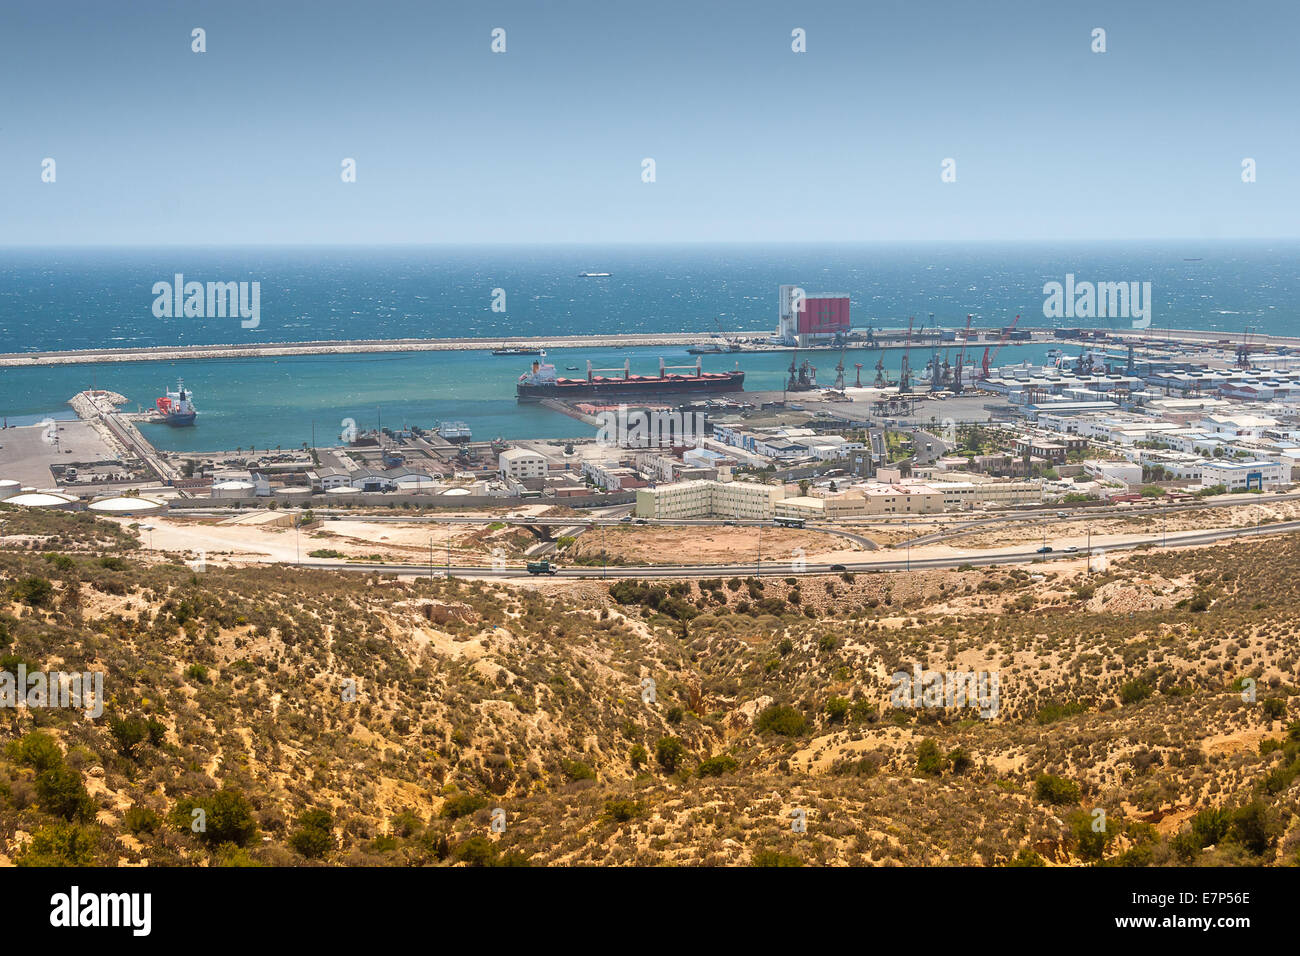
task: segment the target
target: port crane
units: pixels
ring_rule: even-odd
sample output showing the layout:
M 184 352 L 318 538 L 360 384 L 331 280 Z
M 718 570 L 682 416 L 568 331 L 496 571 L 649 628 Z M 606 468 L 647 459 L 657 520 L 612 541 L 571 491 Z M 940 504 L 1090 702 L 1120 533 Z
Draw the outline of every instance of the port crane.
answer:
M 900 377 L 898 385 L 898 393 L 902 395 L 911 392 L 910 377 L 910 367 L 909 363 L 912 332 L 914 317 L 909 316 L 908 326 L 901 366 Z
M 1250 354 L 1251 350 L 1250 342 L 1251 332 L 1251 327 L 1246 327 L 1241 345 L 1236 349 L 1236 356 L 1235 367 L 1243 370 L 1251 368 Z
M 739 341 L 738 337 L 733 337 L 729 335 L 723 326 L 719 318 L 715 315 L 714 320 L 718 328 L 719 333 L 726 343 L 729 351 L 735 352 L 742 351 L 742 347 Z
M 844 366 L 844 361 L 845 351 L 847 346 L 842 346 L 836 370 L 837 374 L 835 380 L 834 389 L 841 391 L 845 389 Z
M 983 356 L 981 372 L 979 376 L 981 380 L 989 378 L 992 363 L 1005 345 L 1018 324 L 1020 316 L 1016 315 L 1011 326 L 1005 329 L 990 354 L 990 348 L 986 345 Z
M 962 379 L 966 346 L 970 338 L 970 333 L 971 323 L 973 316 L 968 314 L 966 320 L 965 328 L 962 345 L 957 358 L 957 363 L 954 374 L 953 389 L 954 393 L 961 393 L 963 388 Z
M 864 367 L 863 363 L 855 363 L 856 375 L 856 382 L 855 387 L 862 388 L 861 379 L 861 371 Z

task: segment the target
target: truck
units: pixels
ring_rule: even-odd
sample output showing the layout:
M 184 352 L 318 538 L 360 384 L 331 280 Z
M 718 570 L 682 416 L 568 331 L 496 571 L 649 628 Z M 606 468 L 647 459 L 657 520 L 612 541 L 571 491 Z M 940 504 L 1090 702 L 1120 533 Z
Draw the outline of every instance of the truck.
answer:
M 558 568 L 550 563 L 547 559 L 540 561 L 528 561 L 526 567 L 529 574 L 548 574 L 553 575 L 558 572 Z

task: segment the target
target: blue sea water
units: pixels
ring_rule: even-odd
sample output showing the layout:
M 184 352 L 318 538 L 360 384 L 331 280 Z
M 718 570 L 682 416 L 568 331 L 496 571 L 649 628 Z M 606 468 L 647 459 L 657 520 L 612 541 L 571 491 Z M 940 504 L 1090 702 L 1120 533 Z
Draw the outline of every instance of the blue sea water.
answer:
M 1050 324 L 1042 315 L 1043 284 L 1072 273 L 1080 280 L 1152 282 L 1154 326 L 1300 334 L 1300 241 L 1213 241 L 1132 243 L 956 243 L 630 246 L 167 249 L 0 249 L 0 352 L 361 338 L 555 336 L 584 333 L 699 332 L 773 329 L 778 285 L 790 281 L 809 291 L 850 294 L 855 328 L 905 326 L 909 314 L 954 328 L 972 313 L 975 325 Z M 160 448 L 183 450 L 292 446 L 335 438 L 345 417 L 364 427 L 465 420 L 478 438 L 581 435 L 583 427 L 567 417 L 514 403 L 513 383 L 529 359 L 494 357 L 484 352 L 428 352 L 88 365 L 0 369 L 0 413 L 14 421 L 66 410 L 67 398 L 91 385 L 116 391 L 145 408 L 181 375 L 194 390 L 201 418 L 193 429 L 146 429 Z M 237 319 L 154 318 L 152 285 L 179 273 L 195 281 L 259 281 L 262 319 L 257 329 L 243 329 Z M 553 350 L 556 366 L 620 366 L 627 357 L 640 371 L 693 361 L 682 348 Z M 788 354 L 742 355 L 749 389 L 780 388 Z M 850 380 L 855 360 L 869 379 L 878 353 L 848 354 Z M 1041 358 L 1042 351 L 1008 346 L 999 361 Z M 705 369 L 733 368 L 735 356 L 704 356 Z M 822 353 L 812 358 L 828 383 L 836 357 Z M 505 290 L 506 312 L 492 312 L 492 293 Z M 610 278 L 578 278 L 583 271 L 611 272 Z M 885 363 L 896 371 L 901 354 L 892 352 Z M 1124 322 L 1096 319 L 1093 324 L 1119 328 Z

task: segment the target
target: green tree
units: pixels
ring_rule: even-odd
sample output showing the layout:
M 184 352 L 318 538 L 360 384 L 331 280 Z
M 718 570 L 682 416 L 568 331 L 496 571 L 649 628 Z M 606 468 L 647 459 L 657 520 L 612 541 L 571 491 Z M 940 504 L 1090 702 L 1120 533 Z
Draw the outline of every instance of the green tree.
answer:
M 322 857 L 334 848 L 333 821 L 329 811 L 322 809 L 309 809 L 300 814 L 297 821 L 297 827 L 289 836 L 289 846 L 308 859 L 316 859 Z
M 686 754 L 686 749 L 680 739 L 673 737 L 663 737 L 656 743 L 655 754 L 656 760 L 661 768 L 667 773 L 675 773 Z

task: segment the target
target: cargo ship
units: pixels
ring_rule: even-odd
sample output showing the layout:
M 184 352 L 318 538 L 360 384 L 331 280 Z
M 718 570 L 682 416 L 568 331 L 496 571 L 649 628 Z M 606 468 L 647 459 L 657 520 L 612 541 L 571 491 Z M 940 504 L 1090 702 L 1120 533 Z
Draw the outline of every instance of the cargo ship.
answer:
M 492 350 L 493 356 L 543 355 L 542 348 L 521 346 L 508 346 L 504 344 L 499 348 Z
M 174 426 L 189 426 L 194 424 L 197 414 L 192 399 L 192 393 L 184 388 L 183 380 L 178 379 L 176 392 L 168 392 L 156 400 L 156 408 L 166 424 Z
M 531 371 L 519 376 L 516 388 L 518 402 L 539 401 L 544 399 L 641 398 L 742 391 L 745 373 L 737 367 L 734 371 L 704 373 L 699 362 L 692 366 L 666 366 L 660 357 L 659 375 L 632 375 L 629 359 L 621 369 L 595 369 L 588 360 L 586 378 L 559 378 L 552 363 L 533 361 Z M 673 374 L 673 370 L 687 370 L 690 374 Z M 600 375 L 601 372 L 614 372 L 618 375 Z

